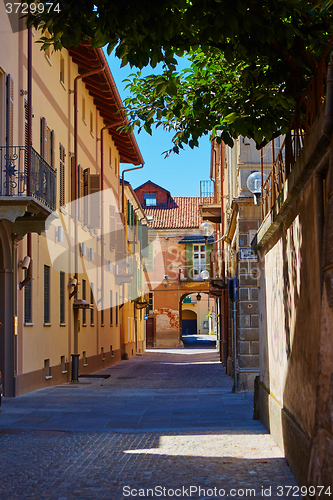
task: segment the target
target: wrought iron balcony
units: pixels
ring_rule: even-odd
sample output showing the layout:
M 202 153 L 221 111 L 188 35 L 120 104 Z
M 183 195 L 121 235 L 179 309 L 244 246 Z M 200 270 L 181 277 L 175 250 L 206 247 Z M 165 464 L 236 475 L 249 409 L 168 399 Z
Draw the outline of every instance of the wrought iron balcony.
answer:
M 20 146 L 2 146 L 0 149 L 0 199 L 33 198 L 43 205 L 51 212 L 55 210 L 56 206 L 56 171 L 31 147 L 31 162 L 30 171 L 28 174 L 28 149 Z

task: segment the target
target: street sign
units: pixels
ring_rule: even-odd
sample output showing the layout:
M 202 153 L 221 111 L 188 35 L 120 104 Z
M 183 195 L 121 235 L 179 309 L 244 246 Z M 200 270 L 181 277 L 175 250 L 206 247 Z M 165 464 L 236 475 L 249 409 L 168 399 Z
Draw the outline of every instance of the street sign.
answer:
M 239 260 L 257 260 L 257 255 L 253 252 L 251 248 L 247 247 L 243 247 L 239 249 Z

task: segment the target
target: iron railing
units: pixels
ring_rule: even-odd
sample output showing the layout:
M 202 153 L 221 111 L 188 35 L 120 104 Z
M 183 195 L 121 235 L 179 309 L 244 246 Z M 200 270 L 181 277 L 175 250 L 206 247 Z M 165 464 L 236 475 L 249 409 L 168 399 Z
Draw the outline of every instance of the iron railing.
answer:
M 20 146 L 2 146 L 0 149 L 0 197 L 28 197 L 30 196 L 35 198 L 53 211 L 56 209 L 56 171 L 31 147 L 31 165 L 29 175 L 28 172 L 28 149 Z
M 215 199 L 215 190 L 214 181 L 212 180 L 203 180 L 201 181 L 200 182 L 200 204 L 210 204 L 214 203 Z
M 326 70 L 326 59 L 328 52 L 329 46 L 318 66 L 317 71 L 314 77 L 309 83 L 303 95 L 298 107 L 295 109 L 291 124 L 280 149 L 275 157 L 274 148 L 274 141 L 272 141 L 272 169 L 262 184 L 262 217 L 264 218 L 274 205 L 283 188 L 285 182 L 294 166 L 299 155 L 304 146 L 306 138 L 325 99 L 327 71 Z

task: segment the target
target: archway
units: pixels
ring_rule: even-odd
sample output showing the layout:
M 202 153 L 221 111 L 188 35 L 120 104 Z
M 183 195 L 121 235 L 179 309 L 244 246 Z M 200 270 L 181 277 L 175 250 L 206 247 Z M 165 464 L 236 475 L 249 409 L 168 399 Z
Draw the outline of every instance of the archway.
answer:
M 182 311 L 182 333 L 188 335 L 196 334 L 197 332 L 197 313 L 194 311 L 187 309 L 186 309 Z
M 209 292 L 207 291 L 202 290 L 198 289 L 199 290 L 192 290 L 185 293 L 180 296 L 179 305 L 179 329 L 180 341 L 182 340 L 183 330 L 183 316 L 184 312 L 183 307 L 183 302 L 186 297 L 193 296 L 197 296 L 199 293 L 202 297 L 205 293 L 205 295 L 209 296 Z M 197 316 L 197 332 L 195 333 L 203 333 L 202 328 L 200 325 L 203 319 Z M 208 329 L 205 333 L 209 333 Z

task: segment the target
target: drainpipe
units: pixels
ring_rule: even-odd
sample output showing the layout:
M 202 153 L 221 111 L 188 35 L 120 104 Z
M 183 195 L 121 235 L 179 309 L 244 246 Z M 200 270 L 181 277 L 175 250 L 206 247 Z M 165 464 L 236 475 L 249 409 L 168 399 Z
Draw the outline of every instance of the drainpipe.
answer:
M 74 248 L 75 254 L 74 253 L 75 263 L 75 275 L 76 283 L 73 290 L 69 296 L 69 300 L 77 293 L 78 289 L 78 167 L 78 128 L 77 93 L 78 80 L 96 74 L 100 73 L 105 70 L 107 63 L 105 62 L 102 67 L 98 68 L 75 77 L 74 82 L 74 163 L 75 167 L 74 176 L 74 196 L 75 200 L 74 222 L 75 244 Z M 78 325 L 79 309 L 74 308 L 74 353 L 71 354 L 72 360 L 72 374 L 71 381 L 73 382 L 78 381 L 79 355 L 78 352 Z
M 28 30 L 28 70 L 27 74 L 28 100 L 28 140 L 27 163 L 27 196 L 30 196 L 31 192 L 31 179 L 30 179 L 32 151 L 31 152 L 32 144 L 32 30 L 31 26 Z M 30 264 L 28 268 L 26 277 L 19 285 L 20 291 L 32 278 L 32 237 L 31 233 L 27 233 L 27 256 L 30 257 Z
M 142 169 L 144 165 L 143 163 L 141 166 L 128 169 L 123 170 L 122 173 L 122 211 L 123 217 L 125 212 L 124 194 L 124 173 L 130 171 L 136 170 L 138 169 Z

